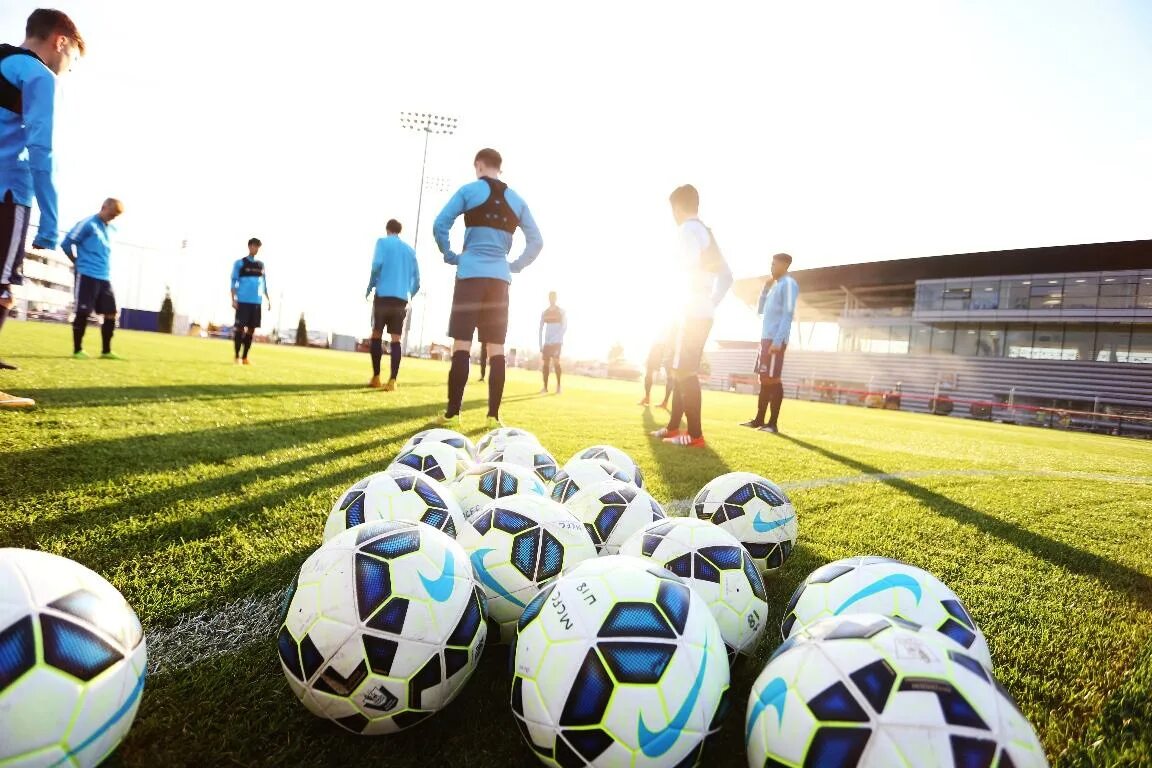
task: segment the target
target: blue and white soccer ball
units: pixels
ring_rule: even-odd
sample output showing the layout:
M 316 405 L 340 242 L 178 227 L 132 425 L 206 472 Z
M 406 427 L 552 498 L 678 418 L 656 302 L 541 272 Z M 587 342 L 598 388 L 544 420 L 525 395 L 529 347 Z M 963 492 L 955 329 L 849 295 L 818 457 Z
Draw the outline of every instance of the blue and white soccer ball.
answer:
M 324 528 L 324 542 L 329 541 L 344 531 L 366 522 L 396 520 L 406 520 L 427 523 L 454 538 L 469 531 L 469 527 L 456 497 L 449 488 L 426 475 L 407 468 L 394 466 L 388 470 L 371 475 L 361 480 L 342 493 L 331 509 Z
M 508 643 L 514 640 L 518 621 L 526 605 L 564 570 L 597 556 L 597 551 L 583 526 L 564 506 L 545 497 L 532 494 L 519 494 L 499 499 L 484 506 L 470 520 L 478 535 L 466 546 L 475 576 L 484 588 L 487 597 L 490 621 L 498 627 L 499 642 Z
M 400 453 L 393 462 L 391 466 L 402 466 L 422 473 L 439 482 L 451 482 L 474 463 L 463 456 L 461 452 L 446 443 L 434 441 L 424 441 Z
M 552 454 L 540 445 L 527 441 L 514 441 L 506 444 L 503 448 L 491 449 L 481 457 L 481 462 L 515 464 L 533 470 L 542 482 L 551 485 L 558 471 L 558 463 Z
M 631 476 L 614 463 L 600 459 L 575 459 L 569 461 L 554 477 L 551 495 L 553 500 L 563 503 L 567 502 L 580 492 L 610 479 L 614 479 L 634 485 Z
M 588 560 L 565 573 L 532 601 L 521 615 L 514 655 L 511 706 L 525 741 L 544 765 L 649 768 L 697 763 L 707 735 L 717 729 L 724 715 L 729 684 L 729 668 L 720 631 L 705 602 L 679 578 L 645 560 L 621 555 Z
M 901 561 L 880 557 L 855 557 L 832 562 L 813 571 L 795 590 L 787 607 L 781 626 L 781 635 L 785 641 L 816 620 L 832 616 L 862 613 L 876 613 L 905 620 L 946 635 L 965 648 L 966 652 L 991 670 L 993 665 L 986 639 L 957 595 L 932 574 Z
M 74 561 L 47 552 L 0 547 L 0 764 L 7 766 L 96 766 L 117 747 L 129 730 L 136 716 L 145 682 L 147 657 L 144 635 L 138 617 L 119 592 L 101 576 Z
M 753 654 L 765 633 L 768 613 L 766 589 L 761 575 L 754 561 L 736 538 L 720 527 L 696 518 L 670 517 L 652 522 L 629 537 L 620 548 L 620 554 L 646 558 L 681 577 L 704 599 L 717 621 L 732 660 L 736 654 Z
M 458 694 L 475 669 L 487 636 L 485 600 L 462 547 L 445 533 L 411 521 L 370 522 L 348 530 L 320 547 L 305 561 L 286 598 L 277 643 L 281 665 L 291 690 L 310 712 L 356 734 L 374 735 L 394 732 L 415 725 L 442 709 Z
M 628 482 L 610 478 L 590 487 L 570 498 L 564 505 L 584 524 L 599 553 L 603 555 L 616 555 L 627 539 L 653 521 L 665 519 L 666 515 L 660 504 L 647 492 Z
M 636 462 L 625 451 L 610 445 L 595 445 L 577 452 L 569 461 L 569 463 L 581 459 L 591 459 L 605 461 L 615 465 L 628 475 L 631 482 L 640 488 L 644 488 L 643 474 Z
M 539 445 L 543 445 L 536 436 L 526 430 L 510 427 L 500 427 L 485 434 L 477 443 L 476 448 L 479 455 L 483 455 L 495 450 L 500 450 L 512 443 L 524 442 Z
M 547 497 L 548 489 L 533 470 L 519 465 L 507 463 L 478 463 L 459 476 L 450 487 L 464 513 L 468 519 L 487 503 L 502 498 L 522 493 L 527 493 Z
M 748 699 L 745 733 L 749 766 L 867 766 L 871 768 L 898 766 L 986 766 L 1030 768 L 1048 765 L 1035 732 L 991 672 L 961 646 L 936 631 L 878 614 L 855 614 L 821 620 L 800 631 L 778 648 L 755 682 Z
M 796 510 L 783 490 L 766 478 L 747 472 L 732 472 L 717 477 L 705 485 L 693 499 L 691 512 L 692 516 L 709 521 L 729 531 L 745 546 L 763 573 L 771 572 L 781 567 L 789 556 L 796 542 L 798 530 Z
M 427 442 L 441 442 L 455 448 L 462 458 L 470 462 L 475 462 L 478 454 L 475 444 L 466 436 L 456 431 L 444 428 L 434 428 L 415 433 L 400 450 L 401 454 L 415 446 Z

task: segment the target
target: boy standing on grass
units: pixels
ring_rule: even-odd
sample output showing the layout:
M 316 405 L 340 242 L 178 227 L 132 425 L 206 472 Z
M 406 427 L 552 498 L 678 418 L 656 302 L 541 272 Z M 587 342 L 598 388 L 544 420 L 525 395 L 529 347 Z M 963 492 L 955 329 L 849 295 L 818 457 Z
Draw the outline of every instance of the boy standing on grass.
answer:
M 755 418 L 740 425 L 774 434 L 778 433 L 777 421 L 783 398 L 782 366 L 799 293 L 798 283 L 787 273 L 793 258 L 785 252 L 773 255 L 771 271 L 772 279 L 764 285 L 759 300 L 758 311 L 763 317 L 760 351 L 755 371 L 759 375 L 760 383 L 757 412 Z M 771 415 L 767 423 L 763 421 L 770 406 Z
M 232 306 L 236 311 L 235 325 L 233 330 L 234 358 L 235 364 L 250 365 L 248 356 L 253 340 L 254 332 L 261 325 L 262 293 L 271 312 L 271 302 L 268 293 L 264 262 L 255 258 L 263 243 L 257 238 L 253 237 L 248 242 L 248 255 L 236 261 L 232 270 L 231 281 Z
M 76 278 L 74 291 L 75 303 L 75 315 L 73 323 L 74 359 L 88 359 L 82 347 L 90 315 L 94 312 L 103 316 L 101 359 L 122 359 L 112 352 L 111 344 L 118 312 L 116 301 L 110 281 L 110 223 L 123 212 L 123 204 L 113 197 L 104 201 L 99 212 L 77 223 L 64 238 L 60 246 L 75 266 Z
M 548 393 L 550 369 L 554 367 L 557 383 L 556 394 L 561 394 L 561 381 L 562 371 L 560 361 L 563 341 L 567 328 L 566 312 L 556 304 L 557 296 L 555 291 L 548 293 L 549 305 L 542 313 L 538 332 L 542 359 L 543 388 L 541 394 Z
M 651 433 L 668 444 L 687 447 L 705 447 L 702 431 L 702 396 L 698 373 L 706 343 L 712 327 L 715 310 L 733 282 L 732 274 L 711 232 L 698 218 L 699 194 L 693 185 L 683 185 L 672 192 L 669 199 L 675 221 L 679 225 L 680 265 L 686 282 L 681 317 L 676 328 L 672 360 L 672 377 L 674 381 L 671 413 L 668 425 Z M 681 421 L 686 417 L 688 431 L 680 431 Z
M 14 301 L 13 288 L 23 283 L 21 268 L 30 220 L 32 197 L 36 198 L 40 212 L 40 221 L 32 248 L 50 250 L 58 243 L 57 194 L 54 174 L 53 149 L 56 77 L 69 71 L 74 61 L 85 53 L 85 43 L 73 21 L 60 10 L 37 9 L 27 19 L 25 40 L 20 46 L 0 45 L 0 329 Z M 35 400 L 0 392 L 0 408 L 34 407 Z M 0 370 L 15 370 L 16 366 L 0 361 Z
M 373 327 L 371 345 L 373 375 L 368 385 L 371 388 L 381 388 L 385 391 L 394 391 L 401 362 L 401 336 L 409 300 L 420 290 L 419 269 L 414 249 L 399 238 L 403 226 L 394 218 L 386 223 L 386 237 L 377 240 L 366 297 L 375 293 L 373 304 Z M 382 335 L 386 328 L 390 336 L 390 377 L 386 384 L 381 383 L 380 370 L 383 354 Z

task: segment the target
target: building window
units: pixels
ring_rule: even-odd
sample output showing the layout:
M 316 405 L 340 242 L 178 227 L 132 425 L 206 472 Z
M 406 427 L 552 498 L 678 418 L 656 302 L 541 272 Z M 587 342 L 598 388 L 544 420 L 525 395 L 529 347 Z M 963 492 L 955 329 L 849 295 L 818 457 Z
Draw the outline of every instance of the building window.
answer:
M 1127 358 L 1120 361 L 1122 362 L 1148 364 L 1152 364 L 1152 325 L 1132 326 L 1130 346 Z
M 1120 362 L 1127 361 L 1129 351 L 1131 332 L 1131 328 L 1127 326 L 1117 326 L 1101 325 L 1098 329 L 1095 345 L 1095 360 L 1099 362 Z
M 1058 324 L 1045 324 L 1036 326 L 1031 351 L 1027 356 L 1033 359 L 1054 360 L 1073 359 L 1066 353 L 1063 343 L 1063 326 Z
M 981 324 L 978 336 L 977 349 L 977 355 L 987 357 L 1001 357 L 1004 353 L 1004 329 L 1002 325 Z
M 1033 335 L 1033 330 L 1032 326 L 1024 326 L 1022 327 L 1010 327 L 1006 333 L 1005 348 L 1007 352 L 1007 357 L 1012 358 L 1026 358 L 1030 357 L 1032 347 Z
M 1034 310 L 1059 310 L 1062 305 L 1062 279 L 1051 278 L 1049 279 L 1040 279 L 1033 282 L 1030 292 L 1029 309 Z
M 956 331 L 954 345 L 954 353 L 963 356 L 977 356 L 978 352 L 978 344 L 979 340 L 978 336 L 979 326 L 975 325 L 958 325 Z
M 1093 359 L 1093 355 L 1096 333 L 1096 326 L 1088 324 L 1067 324 L 1064 330 L 1063 348 L 1065 352 L 1063 359 L 1089 361 Z
M 1030 294 L 1033 281 L 1029 279 L 1015 279 L 1001 281 L 1001 294 L 998 308 L 1005 310 L 1027 310 L 1029 306 Z
M 1099 279 L 1094 276 L 1073 277 L 1065 278 L 1064 285 L 1064 309 L 1096 309 L 1099 290 Z
M 1098 309 L 1132 309 L 1135 305 L 1139 278 L 1134 275 L 1116 275 L 1101 277 L 1098 304 Z
M 943 285 L 936 283 L 923 283 L 918 285 L 917 290 L 916 307 L 918 310 L 933 311 L 940 311 L 943 307 L 943 301 L 944 289 Z
M 911 354 L 926 355 L 930 353 L 931 346 L 932 328 L 928 326 L 914 326 L 911 330 L 910 350 Z
M 1000 292 L 1000 281 L 974 281 L 971 288 L 970 310 L 995 310 L 999 308 Z
M 911 328 L 907 326 L 891 326 L 890 345 L 890 351 L 894 354 L 908 354 L 910 349 L 910 334 Z
M 1145 273 L 1141 276 L 1138 288 L 1138 295 L 1136 305 L 1138 309 L 1152 310 L 1152 273 Z
M 953 353 L 954 340 L 955 334 L 954 326 L 947 325 L 932 327 L 930 355 L 949 355 Z
M 968 310 L 971 297 L 971 285 L 970 281 L 949 281 L 946 285 L 942 298 L 942 309 L 945 311 L 964 311 Z

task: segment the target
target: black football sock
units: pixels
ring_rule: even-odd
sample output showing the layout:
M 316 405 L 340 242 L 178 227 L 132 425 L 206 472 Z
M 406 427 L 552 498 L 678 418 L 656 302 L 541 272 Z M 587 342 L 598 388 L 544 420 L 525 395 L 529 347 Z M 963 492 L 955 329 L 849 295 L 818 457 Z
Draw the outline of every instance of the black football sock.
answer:
M 8 308 L 0 307 L 0 329 L 2 329 L 5 321 L 7 317 L 9 309 Z
M 105 318 L 103 322 L 101 330 L 102 342 L 102 354 L 111 354 L 111 341 L 114 333 L 116 320 L 113 318 Z
M 758 424 L 763 424 L 767 411 L 771 397 L 772 388 L 772 383 L 761 380 L 759 392 L 756 416 L 754 421 Z
M 701 416 L 702 406 L 702 398 L 700 382 L 697 376 L 692 376 L 678 383 L 678 390 L 683 388 L 683 406 L 687 420 L 687 426 L 689 434 L 692 438 L 702 438 Z
M 557 383 L 557 390 L 559 390 L 561 386 L 561 379 L 562 371 L 558 358 L 555 367 L 555 371 Z
M 370 351 L 373 373 L 373 377 L 380 377 L 381 361 L 383 354 L 382 339 L 372 338 L 370 346 Z
M 251 347 L 253 342 L 253 332 L 250 331 L 243 336 L 242 355 L 243 359 L 247 359 Z
M 487 359 L 486 351 L 482 345 L 481 354 L 481 360 L 479 361 L 480 369 L 480 379 L 484 379 L 486 375 Z
M 650 400 L 650 394 L 653 382 L 653 376 L 650 370 L 645 374 L 644 381 L 644 400 Z
M 397 378 L 401 362 L 401 343 L 397 341 L 392 341 L 390 347 L 390 355 L 391 373 L 390 378 L 394 380 Z
M 445 414 L 448 418 L 460 414 L 462 400 L 469 373 L 469 352 L 464 350 L 453 352 L 448 381 L 448 398 L 447 409 Z
M 679 431 L 684 413 L 684 407 L 682 393 L 682 382 L 677 382 L 672 385 L 671 409 L 670 416 L 667 428 L 669 432 Z
M 77 314 L 73 322 L 73 329 L 74 351 L 77 353 L 82 351 L 82 343 L 86 331 L 89 315 L 87 312 L 82 314 Z
M 489 387 L 488 417 L 499 419 L 499 414 L 505 382 L 505 355 L 497 355 L 490 359 L 488 383 Z
M 777 382 L 772 385 L 770 408 L 771 415 L 768 424 L 773 427 L 777 427 L 777 421 L 783 398 L 784 392 L 784 388 L 782 382 Z
M 544 390 L 548 388 L 550 376 L 550 359 L 546 356 L 543 360 L 542 367 L 543 382 Z
M 234 357 L 239 358 L 240 356 L 243 334 L 241 327 L 238 326 L 233 329 Z

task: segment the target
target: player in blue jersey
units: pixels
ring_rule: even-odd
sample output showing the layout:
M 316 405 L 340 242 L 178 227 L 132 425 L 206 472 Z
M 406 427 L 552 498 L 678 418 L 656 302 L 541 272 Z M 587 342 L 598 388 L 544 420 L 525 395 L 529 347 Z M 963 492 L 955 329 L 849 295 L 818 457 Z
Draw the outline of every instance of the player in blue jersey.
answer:
M 231 287 L 232 305 L 236 312 L 233 336 L 235 364 L 250 365 L 249 354 L 255 331 L 262 323 L 262 296 L 271 312 L 271 303 L 268 292 L 264 262 L 255 258 L 263 243 L 257 238 L 253 237 L 248 242 L 248 255 L 235 262 L 231 273 Z
M 479 150 L 473 162 L 478 180 L 459 188 L 434 221 L 434 235 L 445 262 L 458 267 L 448 331 L 454 341 L 451 367 L 448 380 L 448 399 L 443 421 L 459 429 L 461 404 L 469 373 L 469 354 L 474 332 L 487 347 L 488 363 L 488 428 L 500 426 L 499 413 L 505 380 L 505 344 L 508 322 L 508 299 L 511 274 L 520 272 L 537 258 L 543 246 L 541 234 L 524 200 L 499 179 L 503 158 L 495 149 Z M 449 236 L 452 225 L 463 214 L 466 226 L 462 252 L 452 251 Z M 520 227 L 527 243 L 522 254 L 513 263 L 508 261 L 515 230 Z
M 382 388 L 386 391 L 394 391 L 401 362 L 401 337 L 409 300 L 420 290 L 419 269 L 414 249 L 398 237 L 403 227 L 396 219 L 390 219 L 386 224 L 386 237 L 377 239 L 367 291 L 366 298 L 374 293 L 371 350 L 373 374 L 368 386 L 372 388 Z M 381 383 L 380 370 L 383 353 L 382 336 L 386 328 L 390 336 L 390 377 L 386 384 Z
M 761 337 L 761 347 L 755 370 L 761 380 L 757 411 L 755 418 L 740 425 L 775 434 L 778 432 L 777 422 L 783 398 L 782 366 L 799 294 L 799 288 L 794 278 L 787 274 L 793 258 L 785 252 L 773 255 L 771 271 L 772 280 L 766 282 L 759 298 L 758 311 L 763 317 Z M 770 407 L 770 419 L 765 423 L 764 418 Z
M 672 370 L 673 386 L 672 409 L 668 425 L 650 434 L 670 444 L 689 447 L 705 447 L 702 431 L 702 396 L 698 373 L 707 340 L 710 333 L 716 308 L 732 284 L 732 274 L 711 232 L 698 218 L 699 192 L 691 185 L 683 185 L 672 192 L 669 199 L 675 221 L 679 226 L 680 262 L 678 266 L 683 272 L 683 291 L 680 299 L 682 315 L 678 320 L 672 351 Z M 680 430 L 682 419 L 687 420 L 687 432 Z
M 556 292 L 549 292 L 549 306 L 542 312 L 538 334 L 542 356 L 543 394 L 548 392 L 550 368 L 554 368 L 557 382 L 556 394 L 561 394 L 561 379 L 562 373 L 560 358 L 564 336 L 567 329 L 566 312 L 556 304 L 557 296 Z
M 57 215 L 58 207 L 53 158 L 56 77 L 70 70 L 74 60 L 85 53 L 85 43 L 72 20 L 58 10 L 38 9 L 27 18 L 25 41 L 20 46 L 0 45 L 0 329 L 14 301 L 14 287 L 22 284 L 22 265 L 33 196 L 38 201 L 40 220 L 32 248 L 49 249 L 56 248 L 59 237 Z M 35 404 L 33 400 L 0 392 L 0 407 L 29 407 Z M 13 365 L 0 361 L 0 369 L 16 369 Z
M 83 351 L 82 344 L 90 316 L 94 312 L 103 316 L 101 359 L 120 359 L 111 349 L 117 314 L 117 304 L 110 281 L 111 231 L 110 223 L 124 211 L 120 200 L 109 198 L 104 201 L 99 212 L 77 223 L 67 234 L 60 246 L 74 265 L 76 276 L 74 289 L 75 315 L 73 322 L 74 359 L 87 359 L 88 355 Z

